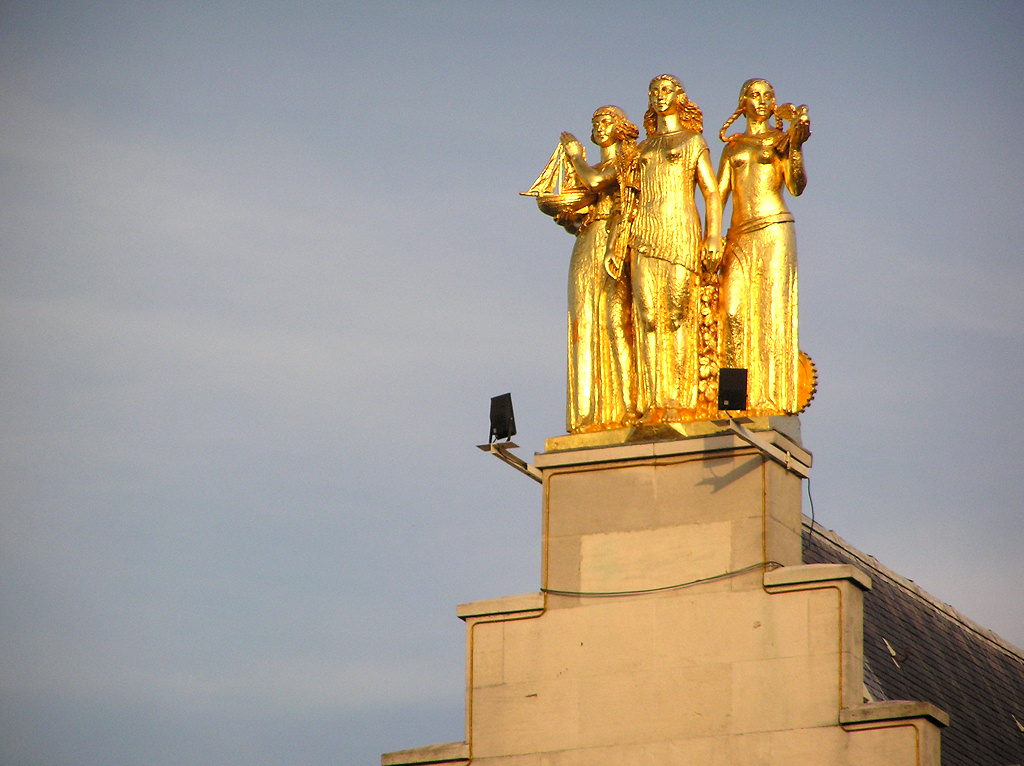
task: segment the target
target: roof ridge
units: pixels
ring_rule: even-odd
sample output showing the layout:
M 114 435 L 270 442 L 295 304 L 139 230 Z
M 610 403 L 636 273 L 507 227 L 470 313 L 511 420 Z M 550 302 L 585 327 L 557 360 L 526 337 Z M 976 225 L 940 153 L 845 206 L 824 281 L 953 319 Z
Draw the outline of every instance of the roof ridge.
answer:
M 867 568 L 888 580 L 894 585 L 904 590 L 914 597 L 937 609 L 964 628 L 984 639 L 1003 652 L 1024 664 L 1024 651 L 990 630 L 973 621 L 948 604 L 931 595 L 915 583 L 882 564 L 872 556 L 857 549 L 834 532 L 815 521 L 813 525 L 813 534 L 823 537 L 832 544 L 863 564 Z M 805 514 L 802 518 L 804 529 L 810 531 L 812 522 Z

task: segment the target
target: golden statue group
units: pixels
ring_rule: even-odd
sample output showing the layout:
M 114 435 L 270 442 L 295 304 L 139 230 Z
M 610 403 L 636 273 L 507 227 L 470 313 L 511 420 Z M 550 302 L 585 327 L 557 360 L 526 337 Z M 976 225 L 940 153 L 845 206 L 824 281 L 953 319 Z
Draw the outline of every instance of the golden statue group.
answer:
M 798 350 L 796 246 L 793 219 L 783 199 L 783 186 L 798 196 L 806 184 L 801 147 L 811 133 L 806 106 L 776 105 L 772 85 L 761 79 L 748 80 L 741 88 L 738 107 L 719 133 L 724 145 L 717 177 L 702 133 L 703 117 L 676 77 L 661 74 L 650 82 L 649 107 L 642 122 L 647 138 L 638 145 L 639 130 L 617 106 L 602 106 L 593 115 L 592 141 L 601 149 L 600 162 L 590 167 L 582 144 L 567 132 L 528 195 L 537 197 L 539 208 L 576 237 L 570 262 L 568 286 L 568 374 L 567 431 L 575 433 L 631 426 L 718 418 L 718 369 L 746 368 L 748 384 L 747 415 L 763 416 L 798 413 L 814 394 L 814 367 Z M 732 216 L 726 239 L 721 238 L 723 206 L 732 196 Z M 747 130 L 726 137 L 726 129 L 742 115 Z M 705 201 L 703 226 L 696 202 L 697 189 Z

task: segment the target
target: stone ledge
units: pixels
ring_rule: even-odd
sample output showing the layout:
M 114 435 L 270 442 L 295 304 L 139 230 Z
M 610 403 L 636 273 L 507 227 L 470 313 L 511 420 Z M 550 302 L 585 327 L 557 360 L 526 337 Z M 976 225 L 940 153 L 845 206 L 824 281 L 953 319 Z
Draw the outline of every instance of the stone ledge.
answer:
M 468 742 L 456 742 L 452 743 L 438 744 L 382 754 L 381 759 L 382 766 L 412 766 L 418 764 L 460 764 L 469 762 L 470 752 Z
M 847 564 L 809 564 L 804 565 L 780 567 L 764 573 L 764 587 L 769 588 L 780 588 L 786 586 L 795 586 L 805 584 L 843 580 L 851 581 L 863 590 L 868 590 L 872 587 L 870 577 L 858 568 Z
M 948 714 L 933 704 L 928 702 L 895 700 L 872 703 L 840 710 L 840 725 L 863 724 L 921 718 L 927 719 L 940 727 L 948 727 L 950 719 Z
M 672 424 L 680 429 L 687 425 L 686 433 L 673 431 L 674 436 L 646 441 L 624 441 L 613 443 L 599 441 L 589 433 L 547 439 L 547 452 L 535 454 L 535 465 L 541 469 L 563 468 L 601 463 L 613 463 L 645 461 L 668 457 L 739 450 L 756 450 L 749 443 L 709 420 L 694 424 Z M 800 445 L 798 440 L 770 427 L 769 418 L 763 423 L 747 423 L 747 427 L 775 446 L 809 467 L 812 462 L 812 455 Z M 629 429 L 620 429 L 614 432 L 598 432 L 598 435 L 624 433 Z
M 542 469 L 606 462 L 617 462 L 650 459 L 654 458 L 654 442 L 636 444 L 626 444 L 583 448 L 572 450 L 549 451 L 535 454 L 535 465 Z
M 507 596 L 498 598 L 461 604 L 457 606 L 457 616 L 464 620 L 475 617 L 507 615 L 527 612 L 542 611 L 545 605 L 544 593 L 533 593 Z
M 545 452 L 571 451 L 640 443 L 649 443 L 703 437 L 725 432 L 729 430 L 711 420 L 664 423 L 655 425 L 638 425 L 587 433 L 569 434 L 548 438 L 545 444 Z M 738 420 L 754 431 L 776 431 L 802 451 L 801 433 L 799 417 L 795 415 L 741 418 Z

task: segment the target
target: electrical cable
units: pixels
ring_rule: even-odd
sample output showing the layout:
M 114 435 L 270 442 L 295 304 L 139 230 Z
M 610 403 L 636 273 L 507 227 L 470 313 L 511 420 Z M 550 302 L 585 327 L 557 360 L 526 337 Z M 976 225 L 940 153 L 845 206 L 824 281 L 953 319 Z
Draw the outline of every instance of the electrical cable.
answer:
M 744 574 L 757 569 L 766 567 L 770 571 L 783 566 L 780 562 L 773 561 L 766 561 L 753 564 L 739 570 L 731 571 L 701 579 L 679 584 L 654 588 L 628 591 L 600 592 L 569 591 L 546 588 L 541 588 L 541 591 L 550 595 L 576 597 L 618 597 L 649 594 L 680 589 Z
M 809 501 L 811 514 L 811 522 L 806 544 L 805 549 L 809 547 L 811 542 L 811 538 L 814 534 L 815 518 L 813 499 L 811 492 L 810 478 L 808 476 L 806 480 L 807 493 Z

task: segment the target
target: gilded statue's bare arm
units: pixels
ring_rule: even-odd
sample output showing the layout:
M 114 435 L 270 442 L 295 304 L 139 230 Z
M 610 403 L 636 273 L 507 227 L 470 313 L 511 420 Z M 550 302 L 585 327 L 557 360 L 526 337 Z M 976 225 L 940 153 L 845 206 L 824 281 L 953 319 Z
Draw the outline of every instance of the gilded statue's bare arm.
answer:
M 732 171 L 728 156 L 730 151 L 730 146 L 727 144 L 723 149 L 720 161 L 718 177 L 718 186 L 721 205 L 723 210 L 728 200 L 732 190 Z
M 567 156 L 582 183 L 593 191 L 600 191 L 616 181 L 616 176 L 614 166 L 607 167 L 603 170 L 594 168 L 587 164 L 584 158 L 583 146 L 571 133 L 563 132 L 561 136 L 561 142 Z
M 790 148 L 788 157 L 783 162 L 786 186 L 789 192 L 795 196 L 799 196 L 805 188 L 807 181 L 805 172 L 801 147 L 793 143 Z
M 696 179 L 705 201 L 705 234 L 706 268 L 710 271 L 716 271 L 721 261 L 721 243 L 722 201 L 719 191 L 719 186 L 710 159 L 709 151 L 704 150 L 698 158 L 696 171 Z
M 789 130 L 786 154 L 783 158 L 783 166 L 786 188 L 795 196 L 799 196 L 805 188 L 807 180 L 803 162 L 802 145 L 811 136 L 810 123 L 806 105 L 795 109 L 790 106 L 790 111 L 784 116 L 793 121 Z

